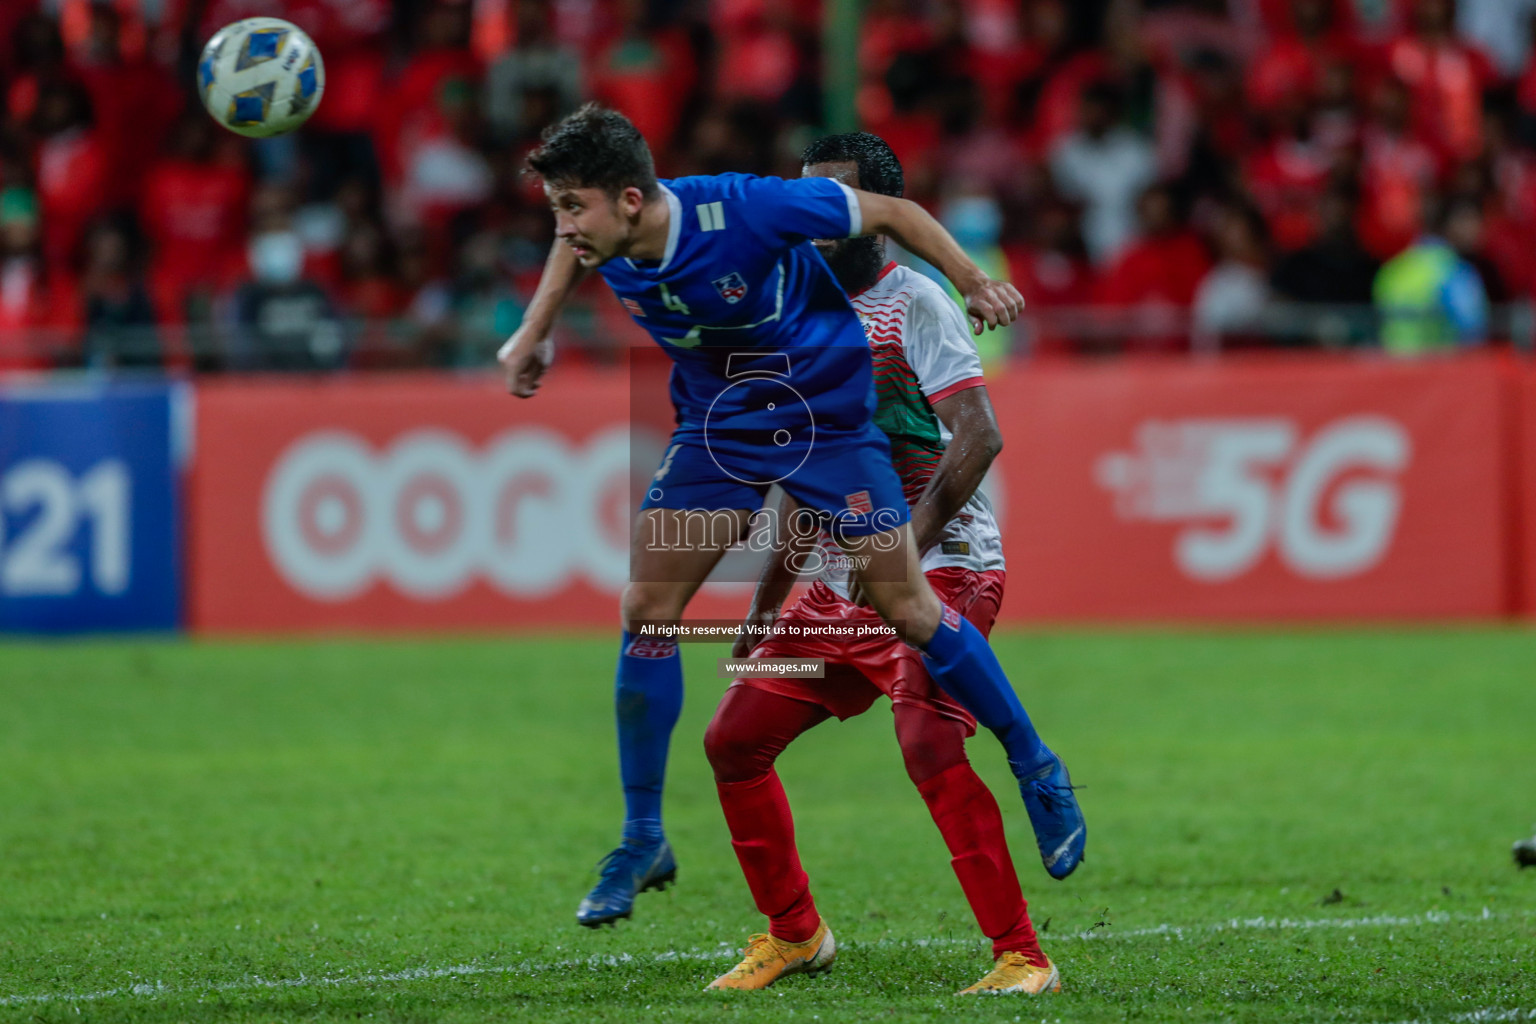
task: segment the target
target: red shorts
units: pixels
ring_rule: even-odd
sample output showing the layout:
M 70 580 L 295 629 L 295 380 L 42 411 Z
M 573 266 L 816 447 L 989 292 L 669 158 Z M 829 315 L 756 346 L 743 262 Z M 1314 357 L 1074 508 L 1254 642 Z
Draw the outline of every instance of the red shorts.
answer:
M 935 684 L 923 664 L 921 652 L 902 641 L 880 637 L 853 639 L 792 639 L 781 637 L 767 639 L 752 652 L 751 658 L 824 658 L 827 670 L 824 679 L 754 677 L 737 679 L 733 685 L 744 685 L 818 705 L 842 720 L 865 712 L 882 692 L 895 703 L 922 707 L 966 724 L 968 736 L 976 731 L 974 719 Z M 989 634 L 1000 607 L 1006 575 L 1004 570 L 977 572 L 955 567 L 942 567 L 924 574 L 941 601 L 960 612 L 985 636 Z M 781 615 L 778 623 L 813 622 L 880 623 L 880 616 L 870 608 L 853 605 L 822 582 L 816 582 L 810 591 Z

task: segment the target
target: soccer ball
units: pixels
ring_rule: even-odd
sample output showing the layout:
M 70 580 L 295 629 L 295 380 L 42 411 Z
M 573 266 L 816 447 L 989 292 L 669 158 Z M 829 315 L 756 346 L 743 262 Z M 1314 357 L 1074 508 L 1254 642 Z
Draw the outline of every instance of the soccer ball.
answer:
M 205 45 L 197 66 L 197 90 L 208 113 L 225 128 L 244 136 L 261 138 L 284 134 L 300 126 L 316 110 L 324 90 L 324 71 L 321 55 L 310 37 L 295 25 L 274 17 L 254 17 L 235 22 L 218 31 Z

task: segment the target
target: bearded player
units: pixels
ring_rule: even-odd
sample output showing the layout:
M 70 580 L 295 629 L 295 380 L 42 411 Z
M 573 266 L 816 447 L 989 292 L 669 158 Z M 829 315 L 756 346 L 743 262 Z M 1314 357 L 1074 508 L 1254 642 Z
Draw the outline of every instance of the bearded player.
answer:
M 1042 850 L 1063 850 L 1051 869 L 1066 874 L 1081 857 L 1083 821 L 1064 766 L 1042 741 L 984 638 L 972 623 L 940 601 L 922 574 L 887 437 L 873 424 L 874 380 L 862 325 L 811 239 L 885 234 L 940 269 L 962 295 L 977 331 L 1013 321 L 1023 304 L 1015 288 L 987 277 L 929 214 L 906 200 L 859 191 L 827 177 L 787 180 L 731 174 L 658 181 L 646 141 L 622 114 L 590 104 L 547 130 L 527 166 L 541 178 L 556 219 L 556 241 L 523 323 L 498 354 L 514 396 L 532 396 L 551 360 L 550 330 L 561 305 L 586 272 L 597 268 L 626 308 L 673 361 L 670 391 L 678 423 L 636 519 L 628 584 L 621 599 L 622 629 L 615 701 L 626 815 L 620 845 L 604 859 L 599 881 L 578 908 L 578 922 L 592 927 L 630 916 L 635 895 L 675 879 L 676 863 L 661 826 L 661 796 L 670 737 L 682 704 L 682 671 L 675 642 L 663 631 L 676 625 L 692 596 L 726 549 L 742 538 L 770 485 L 777 481 L 845 549 L 864 561 L 858 580 L 872 608 L 925 654 L 934 680 L 1002 741 Z
M 847 572 L 838 570 L 837 552 L 817 544 L 812 528 L 786 531 L 760 582 L 734 655 L 747 656 L 756 628 L 775 623 L 779 631 L 756 645 L 752 658 L 824 658 L 825 679 L 750 676 L 737 680 L 724 696 L 704 739 L 733 844 L 757 907 L 770 919 L 767 934 L 753 936 L 742 961 L 709 987 L 759 990 L 786 975 L 829 968 L 837 948 L 816 907 L 795 846 L 791 812 L 773 762 L 795 737 L 833 716 L 846 719 L 866 711 L 882 692 L 890 697 L 905 765 L 952 854 L 952 866 L 981 929 L 993 942 L 994 968 L 964 993 L 1037 993 L 1060 989 L 1059 974 L 1038 944 L 1010 855 L 998 804 L 965 758 L 964 743 L 975 727 L 974 719 L 931 680 L 917 651 L 893 638 L 805 639 L 821 624 L 879 626 L 878 615 L 855 602 Z M 882 238 L 861 237 L 815 243 L 852 301 L 869 337 L 879 400 L 874 421 L 888 435 L 912 514 L 912 528 L 923 571 L 942 601 L 987 634 L 998 612 L 1005 578 L 1000 534 L 989 503 L 976 489 L 1003 444 L 983 382 L 980 358 L 959 310 L 936 283 L 886 259 Z M 832 178 L 860 190 L 900 197 L 904 189 L 900 163 L 883 140 L 866 132 L 822 138 L 805 150 L 803 175 Z M 810 591 L 781 616 L 778 611 L 803 568 L 826 567 Z M 790 525 L 798 520 L 790 507 L 780 513 Z

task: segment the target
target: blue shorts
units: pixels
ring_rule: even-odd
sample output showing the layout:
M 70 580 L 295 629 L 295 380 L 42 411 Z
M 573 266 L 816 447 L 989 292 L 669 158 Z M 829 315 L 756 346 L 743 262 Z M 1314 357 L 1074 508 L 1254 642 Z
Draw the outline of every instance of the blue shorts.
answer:
M 659 468 L 649 484 L 640 508 L 718 510 L 759 508 L 769 488 L 776 482 L 798 503 L 817 512 L 829 527 L 835 525 L 843 535 L 853 537 L 882 533 L 905 524 L 911 518 L 899 478 L 892 464 L 889 438 L 871 423 L 860 433 L 821 436 L 806 444 L 778 444 L 769 432 L 734 432 L 731 436 L 709 435 L 695 427 L 679 427 L 670 438 Z

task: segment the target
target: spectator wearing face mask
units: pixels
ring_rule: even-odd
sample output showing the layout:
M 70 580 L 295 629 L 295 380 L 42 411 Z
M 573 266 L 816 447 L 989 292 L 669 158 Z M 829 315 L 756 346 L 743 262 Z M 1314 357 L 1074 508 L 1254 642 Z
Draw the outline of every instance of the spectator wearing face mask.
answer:
M 1009 276 L 1009 260 L 1000 245 L 1003 223 L 1002 210 L 996 198 L 983 190 L 968 189 L 945 199 L 939 211 L 940 221 L 975 263 L 994 280 L 1007 280 Z M 988 331 L 976 339 L 985 372 L 989 372 L 1007 357 L 1013 343 L 1013 326 L 1005 326 Z M 922 268 L 924 273 L 942 284 L 954 300 L 961 300 L 951 284 L 933 268 L 925 264 Z
M 346 362 L 347 346 L 343 328 L 328 294 L 316 282 L 304 276 L 304 249 L 300 237 L 285 225 L 261 231 L 251 239 L 248 255 L 252 277 L 237 292 L 234 303 L 235 328 L 227 358 L 230 369 L 250 370 L 303 371 L 339 369 Z

